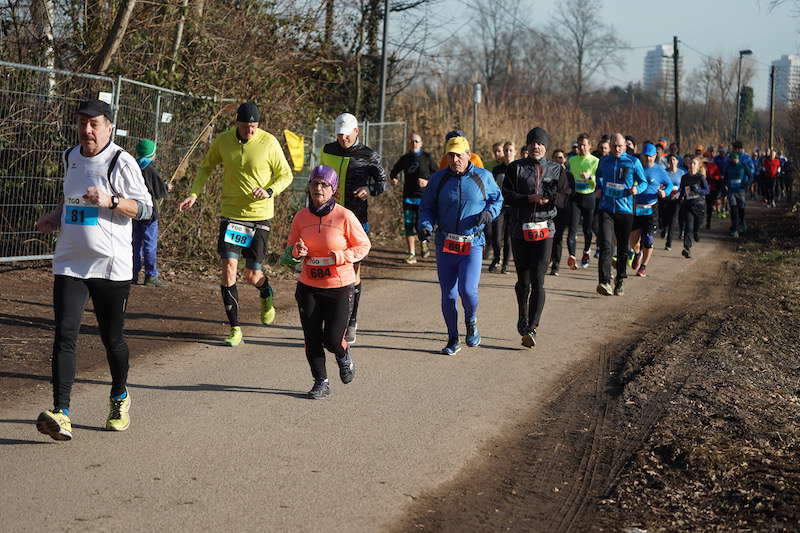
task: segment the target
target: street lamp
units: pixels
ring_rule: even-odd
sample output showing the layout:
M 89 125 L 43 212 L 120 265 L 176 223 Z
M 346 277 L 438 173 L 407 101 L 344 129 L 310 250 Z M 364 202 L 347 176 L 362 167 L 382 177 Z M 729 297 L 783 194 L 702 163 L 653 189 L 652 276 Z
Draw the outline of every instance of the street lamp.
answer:
M 739 139 L 740 116 L 741 94 L 741 68 L 743 55 L 752 55 L 752 50 L 747 49 L 745 50 L 739 50 L 739 55 L 737 81 L 736 115 L 734 134 L 734 141 Z

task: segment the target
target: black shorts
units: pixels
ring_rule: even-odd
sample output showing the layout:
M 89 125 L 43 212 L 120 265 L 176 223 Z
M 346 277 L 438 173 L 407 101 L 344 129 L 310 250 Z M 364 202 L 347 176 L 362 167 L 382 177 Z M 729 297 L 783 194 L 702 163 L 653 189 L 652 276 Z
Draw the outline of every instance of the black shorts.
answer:
M 246 262 L 245 266 L 252 270 L 260 270 L 268 251 L 268 242 L 270 231 L 270 220 L 256 221 L 240 221 L 223 217 L 220 220 L 217 250 L 221 259 L 237 259 L 241 256 L 245 257 Z M 229 223 L 238 224 L 254 231 L 250 245 L 246 247 L 228 242 L 225 239 Z
M 634 217 L 632 229 L 633 231 L 638 230 L 642 230 L 642 236 L 654 233 L 655 227 L 655 218 L 653 214 L 649 214 L 647 215 L 638 215 Z

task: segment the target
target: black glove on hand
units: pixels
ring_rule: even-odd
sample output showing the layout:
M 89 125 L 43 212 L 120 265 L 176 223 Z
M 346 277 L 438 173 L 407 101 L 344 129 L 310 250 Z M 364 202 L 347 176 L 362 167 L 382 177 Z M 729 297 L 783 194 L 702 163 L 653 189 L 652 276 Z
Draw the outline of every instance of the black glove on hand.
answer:
M 493 219 L 493 217 L 491 213 L 487 210 L 485 210 L 478 215 L 478 224 L 481 225 L 486 225 L 490 223 Z
M 423 228 L 419 228 L 417 233 L 418 237 L 421 242 L 426 242 L 431 238 L 432 234 L 431 230 L 425 227 L 421 227 Z

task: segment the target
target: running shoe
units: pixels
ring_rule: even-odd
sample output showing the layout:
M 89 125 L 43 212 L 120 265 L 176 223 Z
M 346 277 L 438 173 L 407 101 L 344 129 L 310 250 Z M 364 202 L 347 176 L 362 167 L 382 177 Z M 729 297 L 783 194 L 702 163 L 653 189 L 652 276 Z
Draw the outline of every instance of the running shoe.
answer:
M 616 279 L 614 287 L 613 294 L 617 296 L 623 296 L 624 294 L 623 281 L 622 279 Z
M 612 287 L 610 283 L 600 283 L 597 287 L 597 291 L 600 295 L 609 296 L 613 295 L 613 291 Z
M 581 267 L 585 269 L 589 267 L 590 263 L 590 255 L 589 251 L 585 251 L 582 256 L 581 263 Z
M 146 275 L 144 281 L 144 286 L 163 287 L 170 285 L 159 277 L 152 277 Z
M 553 276 L 559 276 L 559 272 L 557 267 L 553 266 L 550 271 L 550 275 Z
M 691 253 L 688 249 L 684 248 L 682 251 L 682 255 L 686 258 L 688 259 L 691 258 Z
M 567 262 L 568 268 L 572 270 L 576 270 L 578 268 L 577 265 L 577 261 L 575 257 L 576 256 L 570 255 L 568 258 Z
M 477 324 L 475 322 L 466 324 L 466 334 L 465 341 L 468 347 L 476 347 L 480 345 L 481 341 L 481 337 L 477 327 Z
M 458 338 L 448 339 L 448 344 L 440 352 L 445 355 L 454 355 L 461 350 L 461 345 Z
M 531 349 L 535 347 L 536 343 L 535 339 L 536 333 L 535 329 L 531 329 L 531 330 L 522 336 L 521 341 L 522 346 Z
M 345 339 L 348 344 L 353 344 L 356 342 L 357 334 L 356 336 L 357 330 L 357 323 L 354 323 L 347 326 L 345 334 Z
M 243 338 L 241 327 L 235 326 L 236 327 L 231 327 L 230 334 L 225 338 L 224 342 L 228 345 L 232 347 L 238 346 L 242 342 Z
M 266 325 L 270 324 L 274 321 L 276 313 L 273 303 L 273 291 L 270 286 L 269 292 L 269 296 L 266 298 L 260 298 L 261 310 L 260 316 L 262 324 Z
M 131 401 L 130 395 L 126 390 L 124 398 L 116 399 L 112 397 L 109 400 L 109 414 L 106 423 L 106 429 L 114 431 L 123 431 L 127 430 L 130 424 L 129 409 L 130 409 Z
M 49 436 L 53 439 L 59 441 L 68 441 L 72 439 L 72 430 L 70 418 L 62 409 L 44 410 L 38 417 L 36 423 L 37 430 L 41 433 Z
M 502 274 L 506 274 L 508 271 L 508 266 L 505 264 L 504 263 L 501 267 L 500 273 Z
M 344 384 L 349 384 L 353 379 L 355 375 L 355 364 L 351 356 L 351 351 L 348 346 L 345 356 L 341 358 L 335 358 L 339 367 L 339 373 L 341 380 Z
M 417 262 L 417 260 L 415 254 L 410 254 L 404 259 L 405 263 L 410 264 L 416 264 Z
M 330 397 L 331 393 L 328 379 L 324 379 L 318 380 L 315 379 L 312 389 L 307 393 L 309 399 L 320 400 Z
M 638 270 L 639 267 L 641 263 L 642 257 L 643 256 L 642 252 L 637 252 L 639 253 L 636 253 L 630 266 L 634 270 Z
M 428 258 L 430 254 L 428 243 L 427 241 L 423 241 L 422 243 L 421 241 L 421 256 L 424 258 Z
M 489 271 L 487 272 L 493 273 L 497 271 L 497 267 L 498 263 L 497 261 L 492 261 L 489 266 L 487 270 Z
M 646 277 L 646 265 L 640 265 L 637 271 L 637 276 L 642 277 Z
M 627 257 L 626 262 L 627 260 L 627 266 L 632 268 L 632 265 L 636 255 L 634 251 L 630 249 L 627 253 Z
M 665 245 L 665 251 L 671 251 L 671 245 Z
M 528 322 L 526 318 L 522 317 L 518 319 L 517 329 L 519 334 L 521 335 L 525 335 L 529 330 Z

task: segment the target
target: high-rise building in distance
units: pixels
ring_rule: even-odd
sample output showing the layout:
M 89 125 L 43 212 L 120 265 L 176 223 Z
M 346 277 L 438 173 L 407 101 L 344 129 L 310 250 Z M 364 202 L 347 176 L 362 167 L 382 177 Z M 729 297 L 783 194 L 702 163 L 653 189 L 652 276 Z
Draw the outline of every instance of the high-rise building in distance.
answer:
M 673 98 L 674 90 L 674 78 L 673 47 L 671 43 L 657 46 L 646 53 L 644 64 L 643 87 L 647 90 L 656 92 L 664 98 Z M 683 59 L 679 56 L 679 77 L 682 70 Z
M 775 102 L 777 106 L 789 106 L 800 103 L 800 55 L 782 55 L 780 59 L 773 61 L 772 65 L 776 67 L 775 80 Z M 768 92 L 769 90 L 769 80 L 768 82 Z M 768 93 L 768 102 L 769 100 L 769 91 Z

